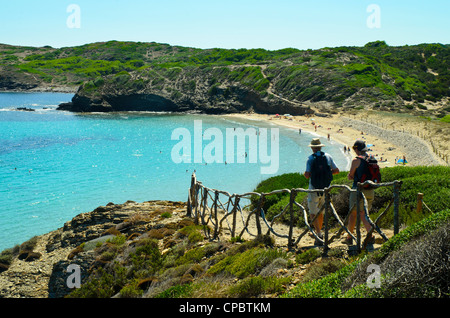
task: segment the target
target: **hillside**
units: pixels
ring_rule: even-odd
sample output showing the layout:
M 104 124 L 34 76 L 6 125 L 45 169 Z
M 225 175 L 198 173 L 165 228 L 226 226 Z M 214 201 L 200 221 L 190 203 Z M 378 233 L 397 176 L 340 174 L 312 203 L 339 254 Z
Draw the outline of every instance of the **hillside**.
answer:
M 449 112 L 450 82 L 449 62 L 450 56 L 450 45 L 426 44 L 398 47 L 392 47 L 381 41 L 368 43 L 363 47 L 344 47 L 309 50 L 285 49 L 274 51 L 259 49 L 246 50 L 208 49 L 204 50 L 156 43 L 124 42 L 111 41 L 57 49 L 49 47 L 36 48 L 0 45 L 0 90 L 24 90 L 75 89 L 81 85 L 72 104 L 63 105 L 62 109 L 77 111 L 151 110 L 194 111 L 221 113 L 248 111 L 267 113 L 285 113 L 302 114 L 311 112 L 310 107 L 325 111 L 364 108 L 425 114 L 443 117 Z

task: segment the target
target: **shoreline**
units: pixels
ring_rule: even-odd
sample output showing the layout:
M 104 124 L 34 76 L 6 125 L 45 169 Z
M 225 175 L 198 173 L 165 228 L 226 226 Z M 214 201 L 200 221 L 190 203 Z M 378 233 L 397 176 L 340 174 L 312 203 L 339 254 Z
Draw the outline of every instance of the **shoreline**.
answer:
M 0 93 L 60 93 L 75 94 L 78 90 L 79 87 L 62 86 L 58 86 L 52 87 L 53 86 L 49 86 L 45 87 L 37 87 L 30 89 L 12 89 L 0 90 Z
M 223 116 L 262 121 L 290 128 L 307 132 L 311 134 L 316 135 L 320 138 L 327 139 L 329 134 L 329 140 L 335 141 L 344 146 L 349 147 L 353 146 L 354 141 L 358 139 L 364 140 L 368 145 L 372 144 L 368 153 L 373 155 L 377 158 L 380 168 L 397 166 L 403 164 L 395 164 L 395 158 L 400 159 L 405 156 L 408 166 L 437 165 L 445 165 L 444 161 L 433 153 L 430 146 L 423 140 L 408 133 L 389 130 L 385 129 L 373 124 L 339 115 L 329 115 L 329 117 L 318 117 L 294 116 L 288 117 L 262 114 L 250 113 L 245 114 L 228 114 Z M 354 158 L 354 151 L 344 153 L 350 158 Z

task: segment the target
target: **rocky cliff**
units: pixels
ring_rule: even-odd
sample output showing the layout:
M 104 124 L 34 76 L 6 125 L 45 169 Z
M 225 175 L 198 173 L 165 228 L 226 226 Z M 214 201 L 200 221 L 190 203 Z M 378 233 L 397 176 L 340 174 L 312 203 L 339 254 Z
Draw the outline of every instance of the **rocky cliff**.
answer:
M 310 107 L 285 100 L 267 92 L 263 87 L 267 81 L 259 67 L 243 67 L 194 68 L 148 69 L 109 76 L 90 81 L 81 86 L 71 102 L 59 105 L 59 110 L 66 110 L 76 112 L 146 111 L 193 112 L 198 112 L 210 114 L 218 114 L 242 112 L 252 112 L 273 114 L 278 113 L 289 113 L 295 115 L 302 115 L 313 112 Z

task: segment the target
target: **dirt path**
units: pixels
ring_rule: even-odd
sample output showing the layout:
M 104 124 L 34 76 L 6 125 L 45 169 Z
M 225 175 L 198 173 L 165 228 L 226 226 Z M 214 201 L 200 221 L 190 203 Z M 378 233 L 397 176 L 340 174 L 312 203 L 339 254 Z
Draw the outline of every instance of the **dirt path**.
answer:
M 287 237 L 289 233 L 289 226 L 282 223 L 275 223 L 272 227 L 274 232 L 284 237 L 274 235 L 271 231 L 270 236 L 275 240 L 275 246 L 286 248 L 288 247 L 288 241 Z M 255 217 L 252 216 L 248 224 L 247 229 L 243 232 L 242 239 L 246 240 L 250 240 L 254 239 L 257 233 L 257 227 Z M 313 247 L 314 246 L 315 238 L 309 230 L 300 240 L 294 249 Z M 222 223 L 222 229 L 220 235 L 220 240 L 231 240 L 231 232 L 232 216 L 227 216 L 228 222 L 227 224 L 226 218 Z M 239 235 L 245 227 L 243 220 L 247 221 L 248 213 L 244 211 L 242 215 L 238 215 L 236 219 L 236 229 L 235 236 Z M 331 248 L 343 248 L 347 249 L 349 246 L 341 242 L 347 235 L 345 231 L 342 231 L 341 235 L 335 239 L 333 241 L 329 246 Z M 296 241 L 299 236 L 305 231 L 306 227 L 303 228 L 293 227 L 293 240 Z M 375 232 L 374 234 L 376 241 L 372 248 L 376 249 L 379 248 L 384 241 L 380 235 Z M 261 229 L 263 234 L 267 233 L 269 229 L 265 222 L 261 219 Z M 393 230 L 387 229 L 382 229 L 383 233 L 390 239 L 393 235 Z M 340 229 L 338 228 L 334 228 L 329 230 L 329 239 Z M 365 238 L 367 233 L 364 227 L 361 224 L 361 236 L 362 240 Z M 224 214 L 220 212 L 219 221 L 223 218 Z

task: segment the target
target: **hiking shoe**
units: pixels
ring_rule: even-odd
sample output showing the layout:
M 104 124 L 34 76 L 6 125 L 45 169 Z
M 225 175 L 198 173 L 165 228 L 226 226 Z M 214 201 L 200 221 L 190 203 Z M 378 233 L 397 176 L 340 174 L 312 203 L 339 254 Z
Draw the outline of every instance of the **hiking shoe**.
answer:
M 323 246 L 323 242 L 319 240 L 316 238 L 314 244 L 316 246 Z M 321 235 L 320 233 L 316 235 L 321 239 L 323 239 L 322 233 Z
M 353 243 L 353 239 L 350 237 L 346 237 L 345 239 L 340 242 L 347 245 L 352 245 Z
M 375 242 L 375 237 L 373 236 L 369 236 L 371 237 L 366 238 L 366 245 L 373 245 Z

